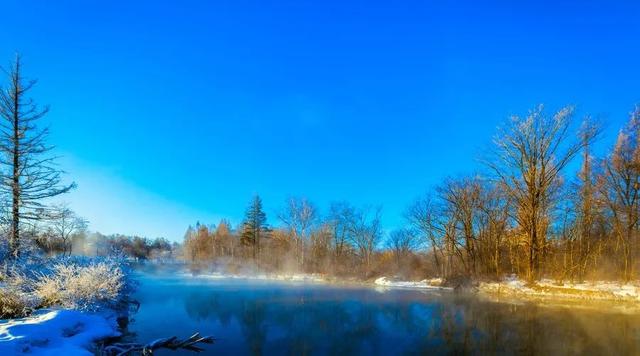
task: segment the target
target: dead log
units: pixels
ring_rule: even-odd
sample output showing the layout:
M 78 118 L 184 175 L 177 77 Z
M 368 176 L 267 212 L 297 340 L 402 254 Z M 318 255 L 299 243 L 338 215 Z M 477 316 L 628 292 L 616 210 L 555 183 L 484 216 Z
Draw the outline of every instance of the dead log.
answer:
M 212 336 L 203 337 L 198 333 L 196 333 L 189 338 L 181 340 L 176 337 L 163 338 L 155 340 L 146 344 L 132 343 L 115 343 L 103 348 L 101 354 L 105 356 L 123 356 L 136 354 L 146 356 L 153 355 L 154 351 L 159 349 L 184 350 L 195 352 L 201 352 L 205 350 L 197 344 L 213 344 L 215 340 Z

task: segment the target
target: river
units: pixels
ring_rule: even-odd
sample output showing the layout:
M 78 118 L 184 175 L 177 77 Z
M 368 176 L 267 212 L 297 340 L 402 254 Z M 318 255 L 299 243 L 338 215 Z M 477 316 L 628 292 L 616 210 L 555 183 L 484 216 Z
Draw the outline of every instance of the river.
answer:
M 128 327 L 133 339 L 144 342 L 167 336 L 187 337 L 196 331 L 217 338 L 214 345 L 205 345 L 207 355 L 323 355 L 468 354 L 572 355 L 577 354 L 640 355 L 640 315 L 604 309 L 592 309 L 558 306 L 544 306 L 532 303 L 509 303 L 489 301 L 474 295 L 460 296 L 448 291 L 427 291 L 400 289 L 385 289 L 363 286 L 350 287 L 311 283 L 196 277 L 182 275 L 140 273 L 138 277 L 140 284 L 134 297 L 142 304 Z M 161 354 L 172 355 L 177 354 L 169 351 Z

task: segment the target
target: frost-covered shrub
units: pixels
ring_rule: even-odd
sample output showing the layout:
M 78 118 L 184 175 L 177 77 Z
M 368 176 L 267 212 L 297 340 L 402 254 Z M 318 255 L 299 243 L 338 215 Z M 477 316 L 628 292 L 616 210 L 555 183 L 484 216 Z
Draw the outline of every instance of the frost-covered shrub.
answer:
M 4 269 L 0 271 L 0 318 L 7 318 L 22 317 L 27 315 L 39 304 L 36 298 L 29 294 L 29 288 L 31 281 L 23 274 L 18 272 L 8 273 Z
M 122 310 L 128 306 L 127 301 L 134 288 L 134 283 L 129 277 L 128 265 L 121 259 L 107 258 L 68 257 L 49 259 L 28 258 L 24 257 L 16 261 L 8 262 L 0 267 L 0 318 L 25 316 L 32 310 L 42 307 L 59 307 L 73 309 L 94 311 L 105 308 Z
M 22 317 L 28 315 L 36 306 L 32 298 L 18 290 L 7 286 L 2 286 L 0 289 L 0 319 L 5 319 L 9 318 Z
M 39 275 L 34 282 L 34 292 L 40 299 L 43 306 L 60 306 L 66 308 L 82 310 L 94 310 L 104 307 L 113 307 L 121 300 L 123 293 L 127 289 L 126 275 L 118 262 L 106 260 L 84 264 L 67 261 L 55 263 L 48 271 Z

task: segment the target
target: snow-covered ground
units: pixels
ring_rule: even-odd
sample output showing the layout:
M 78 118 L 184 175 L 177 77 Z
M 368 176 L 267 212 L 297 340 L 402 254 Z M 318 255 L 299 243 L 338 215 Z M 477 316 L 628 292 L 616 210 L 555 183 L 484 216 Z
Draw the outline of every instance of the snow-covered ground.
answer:
M 16 355 L 20 354 L 41 355 L 94 355 L 90 350 L 94 342 L 98 340 L 119 335 L 115 318 L 104 314 L 94 314 L 71 310 L 39 310 L 29 317 L 25 318 L 6 320 L 0 320 L 0 355 Z
M 580 283 L 565 283 L 559 284 L 552 280 L 546 279 L 539 281 L 534 285 L 528 285 L 524 282 L 514 277 L 510 277 L 500 282 L 485 283 L 481 283 L 479 287 L 479 291 L 486 294 L 522 297 L 555 297 L 573 299 L 596 300 L 616 300 L 634 302 L 640 302 L 640 287 L 636 284 L 625 284 L 613 282 L 599 281 Z
M 385 277 L 381 277 L 375 280 L 375 285 L 380 286 L 398 288 L 406 288 L 429 289 L 438 289 L 436 290 L 452 289 L 450 288 L 441 286 L 442 280 L 438 278 L 434 279 L 427 279 L 420 281 L 398 281 L 390 280 Z

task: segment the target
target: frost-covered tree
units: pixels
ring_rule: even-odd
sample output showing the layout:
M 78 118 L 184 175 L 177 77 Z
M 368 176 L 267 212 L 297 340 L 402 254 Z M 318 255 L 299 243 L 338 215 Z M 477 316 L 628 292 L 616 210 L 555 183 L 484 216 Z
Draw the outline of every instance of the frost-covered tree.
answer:
M 509 126 L 495 138 L 496 159 L 487 163 L 496 175 L 498 180 L 505 189 L 508 196 L 515 204 L 516 210 L 515 218 L 521 231 L 525 237 L 524 243 L 526 247 L 527 259 L 527 278 L 531 281 L 538 277 L 543 254 L 545 250 L 550 222 L 550 211 L 558 200 L 557 195 L 561 181 L 561 173 L 583 147 L 593 141 L 599 132 L 597 127 L 587 127 L 580 138 L 571 139 L 571 130 L 573 114 L 573 108 L 567 107 L 561 109 L 552 115 L 545 113 L 541 105 L 533 110 L 525 117 L 513 116 Z
M 628 125 L 619 133 L 617 141 L 612 153 L 604 162 L 604 173 L 602 179 L 603 183 L 601 187 L 605 201 L 610 212 L 613 235 L 617 238 L 619 249 L 622 253 L 621 260 L 622 277 L 626 281 L 631 280 L 634 274 L 634 261 L 637 256 L 637 248 L 640 225 L 640 106 L 632 112 Z
M 9 244 L 10 256 L 17 259 L 20 249 L 20 233 L 21 225 L 30 221 L 41 220 L 47 213 L 46 199 L 68 192 L 75 187 L 75 183 L 62 184 L 62 171 L 56 167 L 55 156 L 51 155 L 52 147 L 47 144 L 49 129 L 37 127 L 39 120 L 47 114 L 48 108 L 38 106 L 27 94 L 37 81 L 23 78 L 20 56 L 17 54 L 15 61 L 6 72 L 9 81 L 0 91 L 0 150 L 2 154 L 0 160 L 1 169 L 0 191 L 10 197 L 11 204 L 10 211 Z

